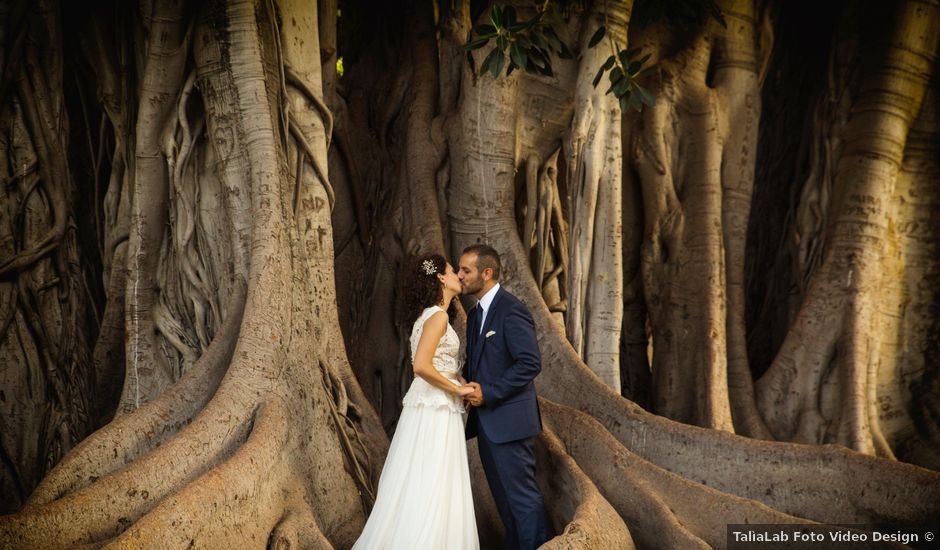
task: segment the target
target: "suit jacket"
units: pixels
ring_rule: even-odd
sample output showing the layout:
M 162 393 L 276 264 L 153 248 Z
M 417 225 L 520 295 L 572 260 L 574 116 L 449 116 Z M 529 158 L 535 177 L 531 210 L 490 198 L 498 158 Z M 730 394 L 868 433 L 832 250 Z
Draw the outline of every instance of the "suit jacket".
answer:
M 533 319 L 529 311 L 521 301 L 501 287 L 493 298 L 481 332 L 476 331 L 481 313 L 479 307 L 474 308 L 468 317 L 467 356 L 464 367 L 465 379 L 480 383 L 485 403 L 483 407 L 471 407 L 466 428 L 466 438 L 474 438 L 481 427 L 492 442 L 504 443 L 534 436 L 541 432 L 541 421 L 534 381 L 541 369 L 541 361 Z

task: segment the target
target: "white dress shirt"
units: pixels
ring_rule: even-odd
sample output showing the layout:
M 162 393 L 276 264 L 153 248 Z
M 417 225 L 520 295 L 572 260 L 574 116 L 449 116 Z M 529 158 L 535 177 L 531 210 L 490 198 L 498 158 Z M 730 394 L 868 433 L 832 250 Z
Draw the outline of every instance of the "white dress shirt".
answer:
M 482 333 L 483 326 L 484 326 L 487 313 L 497 292 L 501 286 L 498 282 L 494 287 L 487 292 L 479 301 L 478 305 L 481 309 L 480 328 L 480 333 Z

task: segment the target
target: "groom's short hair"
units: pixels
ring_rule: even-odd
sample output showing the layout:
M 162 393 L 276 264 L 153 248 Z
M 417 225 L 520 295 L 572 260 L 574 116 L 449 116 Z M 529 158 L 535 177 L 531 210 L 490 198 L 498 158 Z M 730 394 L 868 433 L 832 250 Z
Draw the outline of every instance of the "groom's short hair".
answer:
M 495 249 L 488 245 L 484 244 L 475 244 L 465 248 L 463 254 L 473 253 L 477 255 L 476 264 L 477 269 L 481 272 L 486 268 L 490 268 L 493 273 L 493 279 L 498 281 L 501 273 L 501 263 L 499 255 Z

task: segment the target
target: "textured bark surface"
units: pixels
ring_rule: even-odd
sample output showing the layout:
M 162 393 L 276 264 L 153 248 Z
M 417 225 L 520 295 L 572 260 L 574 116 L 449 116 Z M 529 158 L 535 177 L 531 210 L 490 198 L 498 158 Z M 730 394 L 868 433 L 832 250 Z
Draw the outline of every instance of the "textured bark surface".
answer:
M 900 2 L 865 11 L 847 5 L 826 7 L 803 38 L 810 2 L 719 1 L 723 20 L 637 22 L 644 6 L 629 1 L 572 3 L 555 26 L 576 57 L 553 60 L 553 76 L 478 74 L 488 49 L 465 51 L 471 27 L 490 18 L 483 3 L 248 0 L 197 3 L 157 0 L 138 4 L 101 4 L 88 11 L 55 4 L 0 3 L 1 82 L 0 337 L 2 492 L 0 547 L 350 547 L 363 526 L 411 375 L 406 328 L 394 320 L 399 263 L 405 255 L 435 250 L 455 259 L 469 243 L 487 242 L 502 252 L 504 285 L 531 307 L 544 361 L 537 383 L 545 428 L 537 443 L 538 481 L 545 495 L 556 548 L 723 548 L 728 523 L 924 523 L 940 516 L 940 375 L 939 226 L 936 66 L 940 12 L 937 2 Z M 628 113 L 591 81 L 612 45 L 586 46 L 600 24 L 621 46 L 646 47 L 658 69 L 640 82 L 656 96 L 655 106 Z M 475 509 L 484 548 L 497 547 L 503 533 L 473 442 L 469 443 Z M 465 302 L 451 319 L 462 335 Z M 537 8 L 512 1 L 522 20 Z
M 869 52 L 873 62 L 864 74 L 844 132 L 844 148 L 835 166 L 825 254 L 807 289 L 806 296 L 773 364 L 757 385 L 758 403 L 766 421 L 777 437 L 804 442 L 836 442 L 863 452 L 894 457 L 878 415 L 893 412 L 893 397 L 881 380 L 894 380 L 912 365 L 897 357 L 897 335 L 904 316 L 898 291 L 906 286 L 901 282 L 885 285 L 904 268 L 895 259 L 900 250 L 896 226 L 903 219 L 895 216 L 892 207 L 907 202 L 897 196 L 908 134 L 920 116 L 933 117 L 933 109 L 921 109 L 935 63 L 940 30 L 936 4 L 905 4 L 899 7 L 891 34 L 881 52 Z
M 1 512 L 18 508 L 53 465 L 96 426 L 93 351 L 101 314 L 88 286 L 95 284 L 89 276 L 79 218 L 81 204 L 68 163 L 70 128 L 65 112 L 63 43 L 60 31 L 61 12 L 54 2 L 40 3 L 30 10 L 7 4 L 0 8 L 0 26 L 3 30 L 0 126 L 0 272 L 0 472 Z
M 574 113 L 565 143 L 571 235 L 568 280 L 570 294 L 566 320 L 572 345 L 601 380 L 619 391 L 621 383 L 619 354 L 623 312 L 622 182 L 623 174 L 620 106 L 615 97 L 592 85 L 593 74 L 615 50 L 612 42 L 626 46 L 630 9 L 630 2 L 609 2 L 595 6 L 600 9 L 582 29 L 578 44 L 583 54 L 579 61 L 574 94 Z M 608 34 L 607 40 L 597 48 L 587 49 L 588 41 L 595 31 L 591 24 L 604 24 Z
M 156 134 L 162 137 L 159 161 L 173 174 L 163 182 L 181 184 L 164 198 L 172 222 L 159 251 L 150 250 L 148 258 L 175 265 L 192 261 L 193 273 L 182 267 L 148 273 L 161 282 L 153 302 L 166 304 L 168 319 L 208 328 L 206 351 L 201 352 L 198 328 L 178 331 L 192 340 L 174 339 L 156 311 L 147 315 L 159 328 L 163 346 L 175 346 L 178 357 L 198 356 L 167 388 L 90 436 L 33 491 L 25 507 L 2 522 L 2 544 L 27 547 L 111 544 L 116 547 L 281 543 L 346 545 L 356 535 L 377 476 L 370 453 L 382 456 L 388 440 L 349 370 L 336 316 L 330 215 L 332 196 L 324 169 L 329 121 L 322 103 L 316 34 L 316 13 L 308 5 L 232 3 L 207 4 L 184 25 L 193 36 L 192 49 L 185 45 L 164 63 L 182 55 L 194 72 L 170 97 L 171 114 Z M 209 299 L 224 301 L 218 308 L 200 307 L 197 284 L 211 290 Z M 173 278 L 196 274 L 186 292 L 172 294 Z M 122 402 L 136 403 L 136 385 L 125 385 Z M 154 384 L 163 375 L 139 370 Z M 150 132 L 153 121 L 136 121 Z M 173 18 L 155 17 L 160 23 L 173 23 Z M 275 288 L 292 288 L 292 292 L 270 292 Z M 139 268 L 128 256 L 129 271 Z M 156 14 L 173 6 L 157 5 Z

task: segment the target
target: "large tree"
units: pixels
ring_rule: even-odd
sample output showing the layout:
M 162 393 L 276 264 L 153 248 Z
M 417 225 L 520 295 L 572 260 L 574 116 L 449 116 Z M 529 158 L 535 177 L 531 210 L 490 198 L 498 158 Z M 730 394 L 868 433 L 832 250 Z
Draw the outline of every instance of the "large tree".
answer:
M 403 255 L 435 250 L 455 257 L 468 243 L 489 242 L 503 252 L 504 283 L 533 309 L 544 359 L 538 385 L 545 429 L 538 442 L 539 474 L 559 547 L 724 547 L 726 523 L 924 522 L 940 514 L 940 342 L 940 255 L 937 84 L 940 5 L 935 1 L 885 3 L 874 9 L 803 2 L 567 2 L 509 3 L 255 0 L 100 2 L 91 7 L 47 1 L 0 3 L 0 175 L 3 179 L 0 238 L 0 446 L 3 504 L 0 547 L 291 545 L 348 548 L 364 524 L 410 372 L 405 328 L 394 323 L 396 275 Z M 642 111 L 592 81 L 601 66 L 627 73 L 656 100 Z M 477 516 L 485 545 L 500 539 L 499 525 L 471 442 Z M 632 70 L 628 47 L 643 46 L 651 71 Z M 491 30 L 499 35 L 477 50 L 463 47 Z M 572 50 L 573 57 L 525 53 L 542 43 L 542 52 Z

